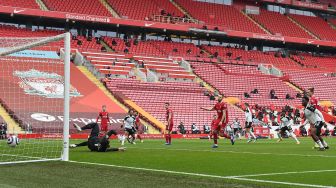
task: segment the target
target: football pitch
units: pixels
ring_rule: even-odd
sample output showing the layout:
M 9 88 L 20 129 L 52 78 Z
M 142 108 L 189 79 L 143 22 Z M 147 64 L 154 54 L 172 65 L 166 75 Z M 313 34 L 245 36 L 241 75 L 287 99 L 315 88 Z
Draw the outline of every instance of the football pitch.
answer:
M 310 138 L 303 138 L 300 145 L 295 144 L 294 140 L 286 139 L 278 144 L 275 139 L 271 140 L 259 140 L 255 143 L 246 144 L 246 140 L 237 141 L 233 147 L 228 140 L 220 140 L 218 149 L 211 149 L 212 142 L 205 140 L 173 140 L 171 146 L 163 145 L 164 140 L 145 140 L 145 142 L 134 145 L 126 144 L 127 150 L 123 152 L 112 152 L 102 153 L 90 152 L 87 147 L 71 149 L 70 154 L 70 162 L 47 162 L 6 165 L 0 166 L 0 187 L 103 187 L 213 187 L 336 187 L 336 144 L 335 139 L 331 138 L 326 139 L 332 149 L 325 151 L 319 151 L 312 149 L 313 143 Z M 120 144 L 114 139 L 110 144 L 116 147 Z M 80 142 L 80 140 L 73 140 L 72 143 Z M 19 147 L 25 147 L 23 141 Z

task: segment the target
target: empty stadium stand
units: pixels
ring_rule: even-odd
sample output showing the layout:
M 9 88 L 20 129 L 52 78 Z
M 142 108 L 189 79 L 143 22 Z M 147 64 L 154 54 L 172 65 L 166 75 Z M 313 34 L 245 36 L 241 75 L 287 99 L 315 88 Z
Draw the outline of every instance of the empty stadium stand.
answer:
M 278 35 L 295 37 L 308 38 L 313 38 L 309 34 L 294 23 L 290 20 L 289 20 L 287 16 L 279 13 L 267 11 L 263 9 L 262 8 L 259 15 L 252 15 L 254 14 L 248 15 L 251 17 L 268 30 L 273 34 Z
M 332 28 L 331 27 L 328 23 L 327 21 L 320 17 L 312 17 L 308 16 L 296 15 L 291 14 L 289 16 L 298 22 L 302 25 L 307 29 L 318 36 L 321 40 L 325 40 L 336 41 L 336 30 Z
M 259 104 L 257 105 L 268 106 L 272 105 L 279 106 L 283 106 L 286 104 L 294 105 L 295 104 L 299 104 L 299 100 L 288 100 L 285 98 L 286 94 L 290 94 L 290 96 L 296 96 L 296 92 L 277 77 L 267 76 L 263 75 L 249 74 L 242 74 L 238 71 L 229 73 L 224 71 L 222 66 L 221 68 L 216 64 L 207 63 L 191 62 L 192 65 L 196 74 L 219 91 L 226 97 L 237 97 L 244 102 L 248 102 L 252 105 Z M 270 91 L 274 89 L 278 99 L 270 99 Z M 250 93 L 253 89 L 258 89 L 259 93 L 257 94 L 251 94 Z M 245 92 L 250 94 L 250 95 L 250 98 L 245 98 L 244 94 Z M 238 66 L 243 66 L 241 65 L 236 65 L 238 70 L 239 70 Z M 245 70 L 242 67 L 241 70 Z
M 178 10 L 169 0 L 142 0 L 130 1 L 126 3 L 125 2 L 124 0 L 108 0 L 108 3 L 124 18 L 134 19 L 141 20 L 146 20 L 144 19 L 150 20 L 155 15 L 162 15 L 161 12 L 164 11 L 166 16 L 169 12 L 169 15 L 176 17 L 183 17 L 183 13 Z
M 49 10 L 56 11 L 67 12 L 85 14 L 103 16 L 113 17 L 112 16 L 106 8 L 97 0 L 69 0 L 65 1 L 53 0 L 43 0 L 44 4 L 48 7 Z
M 137 66 L 138 70 L 146 74 L 147 70 L 151 70 L 155 72 L 158 77 L 162 79 L 168 78 L 193 80 L 194 76 L 189 74 L 185 69 L 171 59 L 167 58 L 154 57 L 146 55 L 132 55 L 112 53 L 87 52 L 86 52 L 82 52 L 86 59 L 90 61 L 103 75 L 113 75 L 119 77 L 121 76 L 125 78 L 131 77 L 131 70 Z
M 16 7 L 27 8 L 36 9 L 40 9 L 40 8 L 36 2 L 35 0 L 0 0 L 0 5 L 7 6 Z
M 103 37 L 101 38 L 111 47 L 113 51 L 124 53 L 126 48 L 128 51 L 128 53 L 133 54 L 144 54 L 156 56 L 167 56 L 163 52 L 159 50 L 154 46 L 152 45 L 150 41 L 139 41 L 136 43 L 134 43 L 134 39 L 127 40 L 126 42 L 123 40 L 119 38 Z M 116 45 L 113 45 L 113 41 L 117 42 L 116 43 Z M 126 45 L 128 42 L 129 46 Z
M 265 33 L 264 31 L 251 21 L 248 19 L 238 10 L 231 6 L 224 5 L 211 3 L 207 3 L 187 0 L 176 0 L 176 2 L 187 10 L 194 18 L 205 22 L 205 24 L 209 25 L 208 29 L 214 29 L 215 26 L 222 27 L 227 30 L 233 30 L 249 32 L 260 33 Z
M 214 105 L 216 101 L 211 101 L 208 97 L 204 95 L 204 89 L 195 83 L 178 83 L 174 82 L 156 83 L 144 83 L 137 80 L 127 79 L 113 79 L 107 82 L 107 86 L 114 95 L 121 95 L 132 100 L 163 123 L 165 120 L 165 112 L 164 103 L 168 101 L 171 105 L 174 112 L 174 130 L 177 131 L 177 127 L 180 122 L 184 123 L 186 130 L 190 131 L 192 123 L 195 123 L 203 131 L 203 125 L 210 125 L 212 118 L 213 112 L 209 112 L 201 110 L 200 107 L 210 107 Z M 229 107 L 229 115 L 230 123 L 236 117 L 242 118 L 242 111 L 233 107 Z
M 207 57 L 208 55 L 202 52 L 202 50 L 195 45 L 191 43 L 178 42 L 160 41 L 151 41 L 151 44 L 155 46 L 155 47 L 169 56 L 176 56 L 185 57 L 189 56 L 196 57 Z
M 336 83 L 336 77 L 335 77 L 328 75 L 331 72 L 327 71 L 316 71 L 300 69 L 294 69 L 292 70 L 285 70 L 285 74 L 289 75 L 290 77 L 290 81 L 299 87 L 305 90 L 309 88 L 314 87 L 315 89 L 315 96 L 319 97 L 322 100 L 331 100 L 335 105 L 336 103 L 336 97 L 335 93 L 336 87 L 334 83 Z
M 201 47 L 206 50 L 212 54 L 218 53 L 218 56 L 225 60 L 229 60 L 228 62 L 236 64 L 250 64 L 254 65 L 263 64 L 272 64 L 277 67 L 284 67 L 289 66 L 300 67 L 300 66 L 290 59 L 281 57 L 281 53 L 280 55 L 279 53 L 277 57 L 275 52 L 264 52 L 253 50 L 247 51 L 243 49 L 241 49 L 237 47 L 211 46 L 205 46 L 205 45 Z
M 336 71 L 335 57 L 315 57 L 310 54 L 301 54 L 299 55 L 292 55 L 291 58 L 299 63 L 304 65 L 307 68 L 312 68 L 323 69 L 329 71 Z

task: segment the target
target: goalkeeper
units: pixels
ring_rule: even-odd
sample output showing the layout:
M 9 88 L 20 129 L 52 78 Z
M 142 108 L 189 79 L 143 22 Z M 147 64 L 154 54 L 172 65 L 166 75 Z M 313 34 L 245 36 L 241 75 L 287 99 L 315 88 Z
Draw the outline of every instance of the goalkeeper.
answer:
M 109 138 L 112 134 L 117 135 L 116 131 L 112 130 L 108 131 L 107 133 L 102 136 L 99 136 L 99 125 L 96 123 L 90 123 L 82 127 L 81 127 L 74 123 L 74 127 L 79 131 L 88 130 L 86 129 L 91 129 L 91 132 L 89 137 L 87 141 L 77 144 L 71 144 L 70 147 L 73 148 L 84 146 L 88 146 L 88 147 L 91 151 L 98 152 L 120 151 L 125 151 L 125 148 L 121 147 L 122 148 L 110 148 L 109 142 Z

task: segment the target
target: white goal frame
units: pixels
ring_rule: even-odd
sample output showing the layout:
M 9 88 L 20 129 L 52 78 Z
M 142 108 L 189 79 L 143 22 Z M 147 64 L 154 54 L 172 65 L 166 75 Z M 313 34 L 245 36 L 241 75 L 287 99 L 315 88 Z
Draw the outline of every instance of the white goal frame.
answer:
M 66 33 L 51 37 L 45 37 L 40 40 L 35 41 L 30 43 L 15 47 L 10 48 L 4 51 L 0 52 L 0 57 L 8 55 L 35 47 L 50 43 L 50 42 L 59 41 L 63 39 L 64 43 L 64 56 L 61 55 L 61 60 L 63 57 L 64 65 L 64 106 L 63 137 L 63 150 L 61 155 L 59 158 L 51 159 L 40 159 L 23 161 L 1 162 L 0 160 L 0 164 L 9 164 L 35 162 L 49 161 L 53 160 L 69 161 L 69 129 L 70 107 L 70 64 L 71 42 L 71 34 L 68 32 Z

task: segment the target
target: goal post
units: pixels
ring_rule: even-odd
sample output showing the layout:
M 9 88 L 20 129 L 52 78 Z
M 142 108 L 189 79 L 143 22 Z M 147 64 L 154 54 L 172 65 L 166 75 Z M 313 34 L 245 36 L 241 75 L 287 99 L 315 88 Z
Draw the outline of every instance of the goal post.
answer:
M 70 97 L 76 95 L 76 89 L 71 87 L 70 80 L 71 33 L 58 34 L 53 36 L 31 37 L 0 37 L 0 134 L 0 164 L 9 164 L 58 160 L 69 161 L 69 131 L 70 109 Z M 7 138 L 13 135 L 19 136 L 20 141 L 16 147 L 11 147 L 7 145 Z M 4 127 L 7 127 L 4 135 Z

